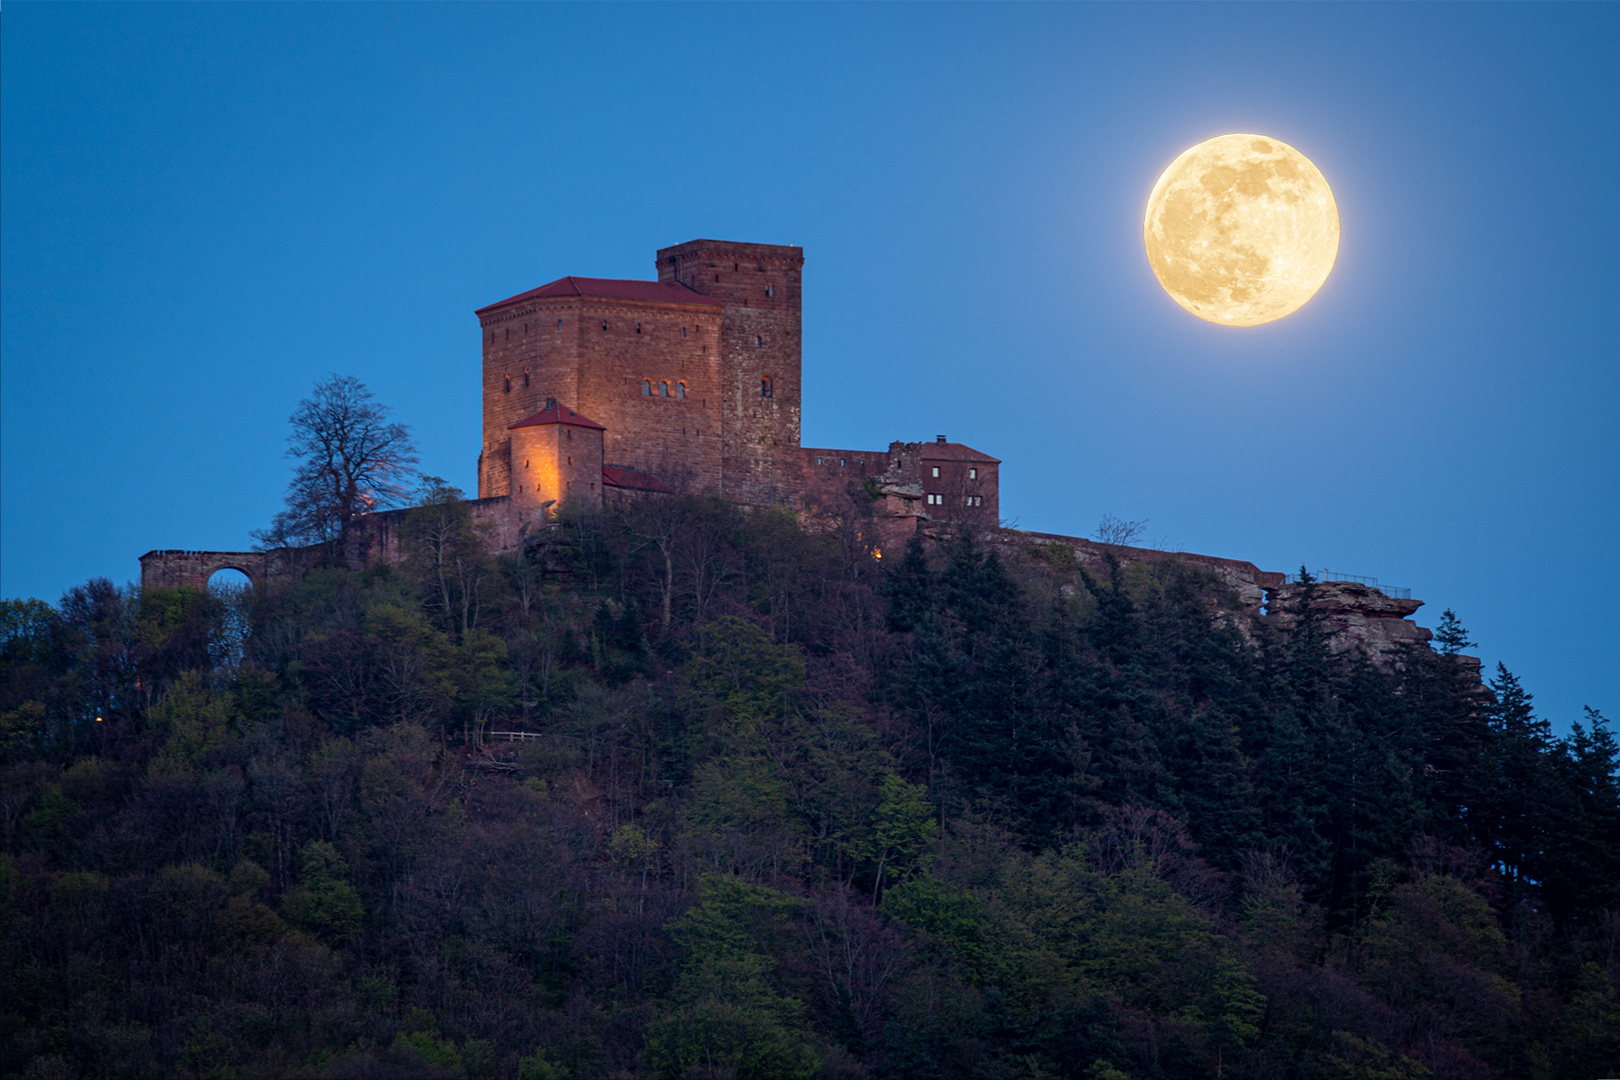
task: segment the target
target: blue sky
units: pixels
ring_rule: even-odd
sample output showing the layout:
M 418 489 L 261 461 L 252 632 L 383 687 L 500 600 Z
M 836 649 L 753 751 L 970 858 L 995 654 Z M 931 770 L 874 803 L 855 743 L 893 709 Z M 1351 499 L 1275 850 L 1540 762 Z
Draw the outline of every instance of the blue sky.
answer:
M 290 468 L 282 455 L 288 413 L 330 371 L 358 375 L 415 430 L 426 469 L 471 489 L 479 435 L 477 307 L 566 274 L 651 278 L 654 249 L 703 235 L 805 247 L 805 443 L 855 448 L 943 434 L 1003 457 L 1002 513 L 1024 528 L 1087 535 L 1105 513 L 1149 521 L 1148 538 L 1173 548 L 1250 559 L 1266 569 L 1326 566 L 1413 588 L 1426 626 L 1454 607 L 1490 663 L 1507 662 L 1560 730 L 1589 703 L 1620 719 L 1620 345 L 1620 5 L 1202 5 L 996 6 L 62 5 L 9 3 L 0 33 L 0 592 L 50 598 L 93 575 L 131 580 L 151 547 L 240 548 L 276 511 Z M 1344 228 L 1338 262 L 1322 292 L 1294 316 L 1256 329 L 1221 328 L 1186 315 L 1157 285 L 1141 251 L 1141 210 L 1159 172 L 1193 142 L 1238 130 L 1281 138 L 1310 157 L 1333 185 Z

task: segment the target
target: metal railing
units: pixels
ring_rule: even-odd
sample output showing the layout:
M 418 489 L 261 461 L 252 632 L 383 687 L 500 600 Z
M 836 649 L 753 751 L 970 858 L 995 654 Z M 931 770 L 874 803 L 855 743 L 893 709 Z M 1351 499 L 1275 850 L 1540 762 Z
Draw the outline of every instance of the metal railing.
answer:
M 1411 599 L 1411 588 L 1384 585 L 1380 584 L 1377 578 L 1322 569 L 1314 576 L 1318 582 L 1348 582 L 1361 584 L 1377 589 L 1388 597 L 1396 599 Z M 1289 584 L 1298 584 L 1300 580 L 1298 573 L 1285 574 L 1285 582 Z

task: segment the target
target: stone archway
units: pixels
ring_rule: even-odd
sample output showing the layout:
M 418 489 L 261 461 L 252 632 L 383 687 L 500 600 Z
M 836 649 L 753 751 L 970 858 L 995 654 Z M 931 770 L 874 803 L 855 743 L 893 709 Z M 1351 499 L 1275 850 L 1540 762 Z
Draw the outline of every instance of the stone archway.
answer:
M 151 551 L 140 557 L 142 588 L 166 587 L 171 588 L 187 587 L 205 590 L 212 575 L 219 570 L 235 570 L 246 576 L 255 588 L 260 588 L 270 580 L 285 574 L 283 552 L 229 552 L 168 549 Z

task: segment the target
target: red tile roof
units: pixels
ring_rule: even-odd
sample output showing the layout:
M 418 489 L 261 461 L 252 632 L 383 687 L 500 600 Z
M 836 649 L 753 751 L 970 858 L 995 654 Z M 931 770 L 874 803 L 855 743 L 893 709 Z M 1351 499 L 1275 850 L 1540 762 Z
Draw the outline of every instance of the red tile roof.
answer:
M 508 430 L 550 424 L 564 424 L 606 431 L 606 427 L 553 401 L 547 408 L 510 425 Z
M 919 456 L 922 461 L 958 461 L 992 463 L 999 464 L 1000 460 L 960 443 L 934 441 L 923 443 Z
M 680 284 L 640 280 L 591 278 L 568 276 L 479 309 L 474 313 L 480 315 L 527 300 L 560 297 L 586 297 L 662 303 L 673 303 L 723 308 L 724 304 Z
M 603 465 L 603 481 L 605 485 L 625 489 L 655 492 L 668 492 L 658 479 L 650 474 L 622 467 Z

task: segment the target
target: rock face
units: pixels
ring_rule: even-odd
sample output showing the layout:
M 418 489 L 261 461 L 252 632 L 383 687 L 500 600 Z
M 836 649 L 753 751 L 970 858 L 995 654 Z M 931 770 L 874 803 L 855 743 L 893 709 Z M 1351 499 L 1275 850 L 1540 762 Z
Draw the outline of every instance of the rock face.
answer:
M 1330 649 L 1337 654 L 1360 647 L 1375 661 L 1391 659 L 1401 646 L 1427 645 L 1433 633 L 1407 618 L 1423 605 L 1423 601 L 1393 598 L 1368 585 L 1352 582 L 1324 581 L 1309 587 L 1312 591 L 1311 609 L 1319 615 L 1330 632 Z M 1307 586 L 1286 584 L 1268 590 L 1266 618 L 1281 629 L 1291 629 L 1298 621 L 1297 613 Z
M 1230 619 L 1247 635 L 1262 621 L 1286 633 L 1296 625 L 1305 587 L 1287 583 L 1285 574 L 1261 570 L 1252 562 L 1181 552 L 1172 552 L 1100 543 L 1080 538 L 1000 528 L 986 534 L 986 540 L 1020 546 L 1043 559 L 1081 567 L 1097 579 L 1106 579 L 1110 556 L 1122 566 L 1173 560 L 1199 567 L 1233 590 L 1241 610 L 1215 613 L 1218 618 Z M 1311 606 L 1321 619 L 1329 637 L 1329 647 L 1335 655 L 1358 649 L 1379 665 L 1391 664 L 1403 647 L 1427 645 L 1433 633 L 1409 618 L 1424 602 L 1391 597 L 1370 585 L 1345 581 L 1323 581 L 1312 586 Z M 946 538 L 944 530 L 925 530 L 925 534 Z

